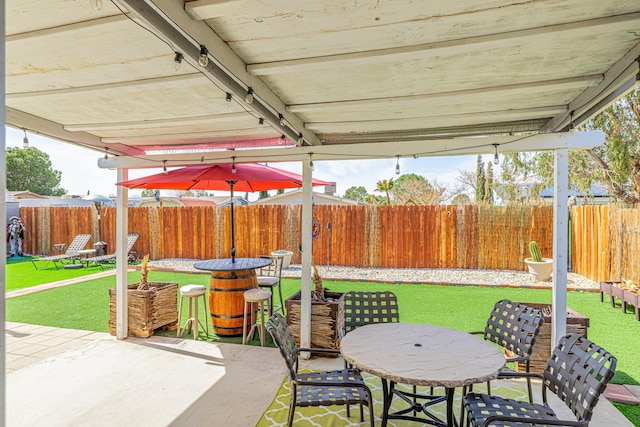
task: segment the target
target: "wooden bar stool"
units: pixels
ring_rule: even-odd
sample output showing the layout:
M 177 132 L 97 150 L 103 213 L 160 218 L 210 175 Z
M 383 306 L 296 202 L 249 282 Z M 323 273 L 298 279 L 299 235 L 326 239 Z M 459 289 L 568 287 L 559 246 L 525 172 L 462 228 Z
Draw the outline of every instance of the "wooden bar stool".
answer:
M 269 303 L 271 298 L 272 293 L 270 290 L 257 288 L 253 289 L 250 289 L 244 292 L 244 303 L 243 326 L 243 338 L 242 343 L 246 344 L 253 336 L 257 328 L 260 338 L 261 346 L 265 346 L 265 324 L 264 309 L 265 303 L 267 304 L 269 316 L 271 316 L 271 307 Z M 247 325 L 248 315 L 250 315 L 250 328 L 247 334 Z M 260 316 L 260 324 L 256 316 L 256 310 L 259 310 Z M 258 307 L 253 307 L 255 303 Z
M 206 286 L 190 284 L 180 288 L 180 298 L 178 320 L 178 326 L 177 337 L 181 337 L 186 328 L 190 334 L 193 327 L 194 339 L 198 340 L 198 325 L 203 326 L 201 322 L 198 318 L 198 299 L 202 297 L 204 315 L 206 320 L 208 313 L 206 302 Z M 180 327 L 182 317 L 182 310 L 184 297 L 188 299 L 188 318 L 183 328 Z M 204 330 L 205 328 L 207 337 L 209 333 L 208 326 L 208 321 L 205 321 Z M 195 302 L 195 308 L 193 305 Z

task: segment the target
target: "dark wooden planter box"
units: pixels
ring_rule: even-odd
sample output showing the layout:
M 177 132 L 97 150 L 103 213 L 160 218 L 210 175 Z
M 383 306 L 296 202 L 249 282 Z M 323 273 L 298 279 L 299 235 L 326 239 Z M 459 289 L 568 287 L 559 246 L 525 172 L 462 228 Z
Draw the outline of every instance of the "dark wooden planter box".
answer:
M 626 313 L 626 305 L 629 304 L 635 308 L 635 314 L 636 320 L 640 321 L 640 297 L 636 294 L 616 285 L 623 282 L 607 282 L 601 281 L 600 285 L 601 303 L 604 299 L 602 295 L 606 294 L 610 295 L 610 302 L 612 307 L 615 307 L 615 297 L 621 300 L 621 309 L 623 313 Z
M 312 302 L 311 317 L 311 347 L 315 348 L 332 349 L 338 349 L 340 342 L 340 331 L 344 326 L 344 293 L 338 293 L 325 291 L 326 297 L 334 299 L 334 301 L 328 302 Z M 287 322 L 293 333 L 299 346 L 300 343 L 300 321 L 301 311 L 300 304 L 301 292 L 299 291 L 286 300 Z M 332 356 L 322 353 L 318 353 L 319 356 Z
M 128 336 L 145 338 L 153 335 L 154 331 L 162 327 L 173 328 L 177 326 L 178 317 L 177 302 L 178 284 L 173 282 L 149 282 L 150 290 L 137 290 L 138 283 L 128 285 Z M 116 289 L 112 287 L 109 291 L 110 299 L 110 310 L 109 331 L 111 335 L 116 335 Z
M 533 348 L 533 352 L 530 361 L 530 372 L 541 373 L 546 366 L 547 360 L 551 354 L 551 333 L 552 315 L 546 313 L 551 313 L 552 304 L 522 302 L 526 305 L 543 310 L 545 314 L 545 320 L 537 337 Z M 568 307 L 567 309 L 566 330 L 567 333 L 578 333 L 587 339 L 587 330 L 589 326 L 589 318 Z M 518 362 L 516 371 L 525 372 L 525 366 L 523 362 Z

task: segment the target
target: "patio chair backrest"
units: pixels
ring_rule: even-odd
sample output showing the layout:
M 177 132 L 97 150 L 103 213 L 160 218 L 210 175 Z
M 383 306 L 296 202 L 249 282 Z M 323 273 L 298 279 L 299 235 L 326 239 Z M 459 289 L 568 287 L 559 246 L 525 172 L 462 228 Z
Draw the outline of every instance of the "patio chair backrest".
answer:
M 269 277 L 275 277 L 279 279 L 281 278 L 281 275 L 284 257 L 280 256 L 269 256 L 263 255 L 259 258 L 266 259 L 270 259 L 272 262 L 268 265 L 259 269 L 257 273 L 258 276 Z
M 274 313 L 267 322 L 266 327 L 278 349 L 285 360 L 288 370 L 288 375 L 290 380 L 293 381 L 296 379 L 298 367 L 298 348 L 295 337 L 287 324 L 286 318 L 279 313 Z
M 91 238 L 91 234 L 77 234 L 69 245 L 65 253 L 68 254 L 74 254 L 81 250 L 83 250 Z
M 389 291 L 371 292 L 350 291 L 345 294 L 344 301 L 344 332 L 345 334 L 361 326 L 378 323 L 384 323 L 399 322 L 399 310 L 397 298 L 395 294 Z
M 563 400 L 577 418 L 588 422 L 592 416 L 594 408 L 600 396 L 604 391 L 607 384 L 614 374 L 616 369 L 617 359 L 604 349 L 578 334 L 568 334 L 560 339 L 558 346 L 554 349 L 543 372 L 544 386 Z
M 495 303 L 487 321 L 484 331 L 484 339 L 488 341 L 493 342 L 506 349 L 514 353 L 519 357 L 530 356 L 533 350 L 533 346 L 536 338 L 544 322 L 544 315 L 540 309 L 533 308 L 524 304 L 511 301 L 507 299 L 502 299 Z
M 139 234 L 135 233 L 129 233 L 127 237 L 127 253 L 132 250 L 132 249 L 136 242 L 139 236 Z

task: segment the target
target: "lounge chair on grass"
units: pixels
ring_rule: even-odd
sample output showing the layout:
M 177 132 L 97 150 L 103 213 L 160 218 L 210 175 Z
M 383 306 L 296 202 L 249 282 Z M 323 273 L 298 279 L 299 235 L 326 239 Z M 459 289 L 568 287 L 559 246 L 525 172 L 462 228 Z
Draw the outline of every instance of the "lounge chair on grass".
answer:
M 87 266 L 94 264 L 100 266 L 101 270 L 105 264 L 115 261 L 117 255 L 118 254 L 114 253 L 109 254 L 96 256 L 87 258 L 82 261 L 87 262 Z M 133 247 L 139 236 L 140 235 L 136 233 L 132 233 L 127 235 L 127 254 L 131 251 Z
M 91 238 L 91 234 L 78 234 L 69 245 L 65 253 L 56 255 L 45 256 L 31 259 L 35 269 L 40 269 L 36 263 L 37 262 L 42 261 L 46 262 L 42 269 L 46 268 L 49 262 L 53 262 L 56 269 L 58 269 L 58 263 L 62 266 L 64 260 L 74 260 L 80 258 L 80 255 L 78 251 L 83 250 Z

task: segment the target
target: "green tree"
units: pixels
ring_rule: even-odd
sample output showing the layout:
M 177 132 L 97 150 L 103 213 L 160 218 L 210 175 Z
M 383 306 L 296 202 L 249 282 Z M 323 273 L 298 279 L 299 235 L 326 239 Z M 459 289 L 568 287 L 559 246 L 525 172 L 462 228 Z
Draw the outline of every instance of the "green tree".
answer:
M 155 197 L 155 191 L 157 190 L 149 189 L 143 189 L 141 193 L 141 197 Z
M 378 196 L 370 194 L 366 194 L 362 199 L 362 202 L 374 205 L 382 205 L 386 204 L 386 200 L 384 196 Z
M 432 184 L 425 177 L 412 173 L 401 175 L 394 183 L 392 191 L 394 202 L 397 204 L 405 204 L 411 201 L 412 202 L 419 205 L 428 205 L 439 204 L 444 200 L 445 188 L 434 180 Z
M 640 90 L 635 89 L 586 123 L 581 129 L 592 130 L 599 129 L 605 133 L 605 141 L 603 145 L 589 150 L 569 150 L 569 185 L 590 196 L 592 184 L 603 184 L 607 186 L 610 193 L 617 200 L 631 206 L 640 204 Z M 543 188 L 553 186 L 553 176 L 554 160 L 553 151 L 543 152 L 514 154 L 506 156 L 502 166 L 502 180 L 506 182 L 530 182 L 531 192 L 535 197 Z
M 451 204 L 454 205 L 466 205 L 471 204 L 471 199 L 468 195 L 464 193 L 460 193 L 453 197 L 452 201 L 451 199 Z
M 365 196 L 367 196 L 367 192 L 364 186 L 352 186 L 345 191 L 344 197 L 350 199 L 358 201 L 362 201 Z
M 485 201 L 485 195 L 486 193 L 485 188 L 486 180 L 485 182 L 484 166 L 481 155 L 478 155 L 477 158 L 476 181 L 476 203 L 481 203 Z
M 6 171 L 7 189 L 11 191 L 30 191 L 39 194 L 49 196 L 60 196 L 66 194 L 66 190 L 59 187 L 61 179 L 61 172 L 53 169 L 48 154 L 45 153 L 34 147 L 24 149 L 16 147 L 10 147 L 6 149 Z
M 493 166 L 492 162 L 487 162 L 486 170 L 485 175 L 485 196 L 484 201 L 488 204 L 492 205 L 495 203 L 493 194 L 494 184 L 493 170 Z
M 377 191 L 385 194 L 386 198 L 386 203 L 387 205 L 391 205 L 391 199 L 390 194 L 394 187 L 394 182 L 393 178 L 388 179 L 390 180 L 383 179 L 385 180 L 378 181 L 376 184 L 376 189 L 373 191 Z

